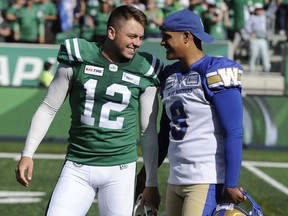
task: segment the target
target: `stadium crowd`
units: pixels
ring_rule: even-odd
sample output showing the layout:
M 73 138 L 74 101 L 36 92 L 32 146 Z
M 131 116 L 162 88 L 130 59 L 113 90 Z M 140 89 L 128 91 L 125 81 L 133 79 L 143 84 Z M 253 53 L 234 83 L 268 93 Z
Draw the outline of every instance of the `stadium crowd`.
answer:
M 131 4 L 143 11 L 147 14 L 148 22 L 146 29 L 146 38 L 161 38 L 161 33 L 159 28 L 162 24 L 164 18 L 171 13 L 181 9 L 186 8 L 193 11 L 201 17 L 207 32 L 218 40 L 232 40 L 235 51 L 240 41 L 249 39 L 249 35 L 246 30 L 246 26 L 252 14 L 254 14 L 260 3 L 265 11 L 266 21 L 266 26 L 271 30 L 271 25 L 275 33 L 285 36 L 287 31 L 288 0 L 180 0 L 176 1 L 172 0 L 1 0 L 0 5 L 0 42 L 13 42 L 30 43 L 53 44 L 60 44 L 65 38 L 81 37 L 91 41 L 102 42 L 105 37 L 106 25 L 109 15 L 113 8 L 123 4 Z M 261 37 L 266 37 L 264 32 Z

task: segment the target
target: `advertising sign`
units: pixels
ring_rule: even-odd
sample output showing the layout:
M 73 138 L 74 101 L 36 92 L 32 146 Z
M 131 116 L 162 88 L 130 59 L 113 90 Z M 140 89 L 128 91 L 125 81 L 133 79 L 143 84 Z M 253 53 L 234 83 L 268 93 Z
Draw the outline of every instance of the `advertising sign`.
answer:
M 53 63 L 57 64 L 56 56 L 60 45 L 44 45 L 18 44 L 0 43 L 0 86 L 37 86 L 38 82 L 37 80 L 43 69 L 43 65 L 46 60 L 48 60 Z

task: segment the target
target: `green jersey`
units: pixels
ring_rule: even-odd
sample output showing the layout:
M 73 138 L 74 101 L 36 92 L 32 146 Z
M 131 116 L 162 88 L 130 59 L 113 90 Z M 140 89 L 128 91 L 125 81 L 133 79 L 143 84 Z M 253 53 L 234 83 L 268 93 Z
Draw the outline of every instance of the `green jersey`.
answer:
M 151 54 L 137 52 L 132 59 L 125 63 L 113 64 L 103 57 L 100 51 L 100 46 L 95 43 L 84 40 L 84 39 L 66 39 L 61 46 L 58 55 L 58 61 L 70 65 L 73 70 L 72 84 L 69 96 L 71 109 L 71 127 L 69 131 L 69 144 L 66 159 L 76 162 L 89 165 L 106 166 L 128 163 L 137 160 L 136 143 L 136 121 L 139 105 L 139 100 L 140 96 L 148 86 L 158 85 L 159 81 L 157 75 L 162 68 L 163 64 Z

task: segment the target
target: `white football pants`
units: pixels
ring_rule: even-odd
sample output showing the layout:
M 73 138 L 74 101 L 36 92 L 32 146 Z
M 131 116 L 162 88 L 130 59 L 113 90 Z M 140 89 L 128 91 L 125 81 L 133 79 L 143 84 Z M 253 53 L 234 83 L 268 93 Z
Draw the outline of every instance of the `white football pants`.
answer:
M 91 166 L 78 164 L 70 161 L 66 161 L 53 193 L 47 209 L 47 216 L 83 216 L 87 213 L 97 193 L 98 200 L 99 216 L 127 216 L 132 215 L 133 209 L 136 166 L 136 162 L 114 166 Z

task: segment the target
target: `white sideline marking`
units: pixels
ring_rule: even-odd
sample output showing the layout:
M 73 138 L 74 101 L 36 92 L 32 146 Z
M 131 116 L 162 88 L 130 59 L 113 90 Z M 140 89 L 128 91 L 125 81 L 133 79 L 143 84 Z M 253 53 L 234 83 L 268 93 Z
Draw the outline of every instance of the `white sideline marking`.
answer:
M 42 199 L 40 198 L 29 198 L 25 197 L 19 198 L 7 197 L 9 198 L 0 198 L 0 204 L 10 204 L 25 203 L 37 203 L 42 201 Z
M 15 192 L 9 191 L 0 191 L 0 198 L 11 196 L 18 197 L 24 197 L 22 196 L 29 197 L 40 196 L 44 196 L 45 194 L 45 192 L 29 192 L 13 191 Z
M 35 154 L 33 157 L 33 159 L 49 159 L 53 160 L 53 159 L 57 160 L 61 159 L 65 159 L 65 154 Z M 20 159 L 21 155 L 22 154 L 16 153 L 0 153 L 0 158 L 11 158 L 18 161 Z
M 0 204 L 6 204 L 25 203 L 36 203 L 41 201 L 42 199 L 41 197 L 45 195 L 47 193 L 43 192 L 31 192 L 13 191 L 0 191 Z
M 288 196 L 288 188 L 284 186 L 284 185 L 272 178 L 268 175 L 254 166 L 252 162 L 252 164 L 248 161 L 243 161 L 242 164 L 242 166 L 253 173 L 257 176 L 262 179 L 275 188 L 282 192 Z M 275 165 L 274 167 L 276 167 Z M 286 166 L 285 168 L 287 168 Z
M 244 161 L 244 163 L 246 163 L 247 165 L 247 163 L 252 166 L 263 167 L 268 167 L 283 168 L 288 168 L 288 163 L 280 162 L 275 162 L 259 161 Z

